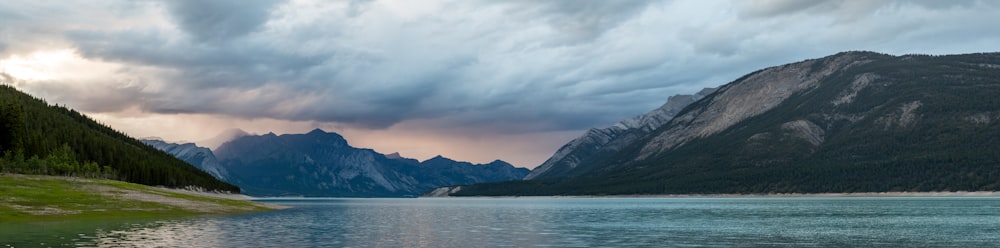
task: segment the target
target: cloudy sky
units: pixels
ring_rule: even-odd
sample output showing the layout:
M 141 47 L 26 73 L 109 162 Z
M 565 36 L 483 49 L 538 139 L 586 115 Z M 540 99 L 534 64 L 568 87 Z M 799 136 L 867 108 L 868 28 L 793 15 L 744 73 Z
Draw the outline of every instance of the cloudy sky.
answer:
M 228 129 L 238 128 L 254 133 L 301 133 L 316 128 L 342 133 L 352 145 L 422 159 L 438 155 L 474 162 L 487 162 L 500 158 L 529 169 L 538 165 L 562 145 L 592 127 L 603 127 L 656 108 L 671 95 L 692 93 L 702 88 L 718 86 L 757 69 L 852 50 L 868 50 L 892 54 L 944 54 L 1000 51 L 1000 1 L 932 1 L 694 0 L 690 1 L 488 0 L 387 0 L 303 1 L 235 0 L 213 1 L 190 0 L 68 1 L 9 0 L 0 2 L 0 74 L 2 81 L 48 101 L 80 110 L 108 125 L 137 137 L 155 136 L 174 141 L 197 141 L 210 138 Z

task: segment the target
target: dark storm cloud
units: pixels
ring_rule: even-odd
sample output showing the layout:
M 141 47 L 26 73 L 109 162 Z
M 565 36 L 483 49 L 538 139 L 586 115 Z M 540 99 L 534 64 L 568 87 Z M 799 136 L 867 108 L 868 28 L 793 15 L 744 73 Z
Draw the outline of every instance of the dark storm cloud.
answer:
M 75 32 L 69 35 L 83 56 L 124 63 L 178 69 L 183 71 L 178 78 L 171 78 L 179 83 L 200 87 L 230 87 L 241 88 L 256 87 L 271 80 L 292 79 L 302 72 L 320 64 L 325 58 L 320 55 L 298 55 L 285 53 L 280 49 L 273 49 L 253 44 L 245 40 L 235 40 L 223 45 L 207 44 L 175 39 L 159 30 L 127 30 L 109 33 Z M 154 47 L 148 44 L 159 44 Z M 106 42 L 110 40 L 117 42 Z
M 83 58 L 125 66 L 101 91 L 46 84 L 45 92 L 90 112 L 113 112 L 134 107 L 150 113 L 205 113 L 239 117 L 331 122 L 378 130 L 406 121 L 443 129 L 472 126 L 496 132 L 526 132 L 581 129 L 609 125 L 618 120 L 646 112 L 662 104 L 669 96 L 715 86 L 757 69 L 848 50 L 873 50 L 890 53 L 950 53 L 1000 50 L 1000 34 L 993 32 L 998 2 L 974 1 L 581 1 L 524 1 L 288 1 L 191 1 L 127 2 L 114 13 L 103 13 L 105 7 L 76 12 L 62 10 L 57 20 L 10 21 L 16 25 L 0 27 L 0 47 L 32 47 L 49 39 L 67 43 Z M 0 4 L 0 13 L 22 13 L 0 17 L 0 21 L 47 13 L 47 8 L 18 9 L 19 4 Z M 72 23 L 110 15 L 109 28 L 80 26 Z M 19 42 L 14 36 L 25 36 L 29 42 Z
M 552 28 L 559 30 L 559 34 L 563 36 L 561 41 L 570 45 L 580 42 L 587 42 L 601 36 L 608 30 L 618 26 L 623 22 L 633 17 L 637 13 L 643 10 L 654 1 L 636 0 L 605 1 L 601 0 L 558 0 L 548 1 L 517 0 L 513 1 L 483 1 L 487 4 L 498 4 L 507 6 L 509 11 L 516 17 L 528 19 L 539 19 L 544 20 L 550 24 Z
M 793 13 L 797 13 L 826 4 L 833 4 L 837 1 L 823 0 L 763 0 L 759 1 L 749 1 L 742 3 L 746 5 L 742 10 L 742 13 L 750 17 L 770 17 Z
M 246 35 L 258 29 L 260 25 L 267 21 L 271 10 L 278 2 L 277 0 L 214 0 L 210 1 L 194 0 L 168 0 L 163 2 L 169 7 L 170 13 L 180 27 L 199 41 L 206 41 L 223 40 Z
M 898 8 L 910 5 L 917 6 L 930 10 L 945 10 L 951 8 L 959 8 L 968 7 L 984 3 L 980 0 L 958 0 L 950 1 L 928 0 L 877 0 L 861 1 L 839 0 L 762 0 L 758 1 L 740 1 L 740 14 L 753 18 L 764 18 L 795 14 L 832 14 L 844 18 L 859 17 L 883 8 Z
M 603 95 L 660 87 L 654 82 L 614 82 L 622 78 L 636 79 L 642 76 L 596 75 L 560 75 L 559 70 L 579 67 L 589 59 L 599 60 L 587 46 L 647 7 L 647 1 L 575 1 L 484 3 L 464 9 L 501 8 L 504 13 L 520 16 L 525 27 L 545 28 L 549 36 L 523 35 L 522 39 L 503 43 L 506 36 L 519 34 L 521 26 L 492 31 L 483 36 L 476 35 L 494 24 L 492 19 L 476 27 L 454 21 L 478 20 L 474 13 L 443 23 L 393 23 L 391 17 L 371 12 L 373 2 L 350 1 L 344 11 L 326 12 L 316 21 L 300 25 L 266 27 L 268 15 L 276 22 L 297 18 L 297 11 L 276 14 L 262 7 L 278 7 L 262 2 L 236 6 L 231 2 L 214 2 L 207 6 L 192 6 L 195 2 L 167 2 L 170 18 L 188 38 L 161 26 L 144 26 L 113 30 L 71 30 L 68 36 L 81 55 L 88 58 L 162 69 L 143 73 L 164 86 L 160 90 L 139 92 L 128 89 L 112 89 L 119 94 L 136 97 L 110 97 L 103 101 L 91 101 L 92 95 L 64 94 L 67 102 L 90 102 L 78 105 L 89 111 L 111 111 L 134 106 L 156 113 L 216 113 L 252 118 L 260 117 L 341 122 L 374 128 L 383 128 L 408 119 L 446 119 L 441 125 L 480 125 L 529 127 L 550 130 L 578 129 L 641 112 L 663 99 L 632 100 L 627 104 L 608 104 Z M 582 74 L 630 73 L 656 67 L 657 61 L 637 67 L 594 65 Z M 536 41 L 543 46 L 512 52 L 504 45 L 519 46 Z M 554 53 L 542 51 L 545 47 L 571 45 L 579 48 Z M 345 25 L 340 22 L 369 21 L 388 21 L 388 25 Z M 587 107 L 589 105 L 618 106 L 618 108 Z M 262 88 L 274 94 L 259 94 Z M 488 55 L 478 54 L 484 47 Z M 551 58 L 533 57 L 537 53 Z M 360 37 L 346 37 L 352 32 Z M 363 37 L 371 34 L 388 36 Z

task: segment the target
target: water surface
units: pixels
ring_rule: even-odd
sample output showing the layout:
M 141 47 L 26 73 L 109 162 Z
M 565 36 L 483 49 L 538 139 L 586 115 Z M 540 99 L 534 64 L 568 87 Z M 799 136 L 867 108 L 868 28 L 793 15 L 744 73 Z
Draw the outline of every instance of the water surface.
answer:
M 920 197 L 807 198 L 440 198 L 418 199 L 304 199 L 267 200 L 272 203 L 294 206 L 290 209 L 243 215 L 208 216 L 174 219 L 103 222 L 62 222 L 19 224 L 0 224 L 0 247 L 72 246 L 113 247 L 635 247 L 707 246 L 718 247 L 832 247 L 855 246 L 905 247 L 993 247 L 1000 243 L 1000 198 L 984 197 Z

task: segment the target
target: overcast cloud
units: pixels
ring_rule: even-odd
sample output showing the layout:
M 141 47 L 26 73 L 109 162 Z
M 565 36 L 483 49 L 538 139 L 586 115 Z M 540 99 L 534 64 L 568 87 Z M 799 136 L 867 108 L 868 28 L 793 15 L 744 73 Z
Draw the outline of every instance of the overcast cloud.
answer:
M 15 77 L 14 86 L 40 97 L 84 111 L 132 134 L 198 140 L 229 127 L 291 131 L 319 126 L 338 131 L 384 152 L 413 148 L 412 156 L 427 157 L 437 154 L 485 162 L 501 157 L 527 167 L 536 166 L 562 144 L 590 127 L 601 127 L 656 108 L 671 95 L 692 93 L 702 88 L 718 86 L 757 69 L 852 50 L 869 50 L 893 54 L 938 54 L 1000 51 L 999 1 L 853 1 L 771 0 L 749 1 L 590 1 L 586 0 L 438 1 L 273 1 L 269 0 L 179 1 L 16 1 L 0 1 L 0 72 Z M 151 120 L 192 117 L 202 122 L 177 122 L 176 126 L 136 124 Z M 461 144 L 435 145 L 417 143 L 428 136 L 444 137 Z M 413 139 L 389 144 L 381 140 L 392 134 Z M 530 147 L 530 152 L 497 147 Z M 429 135 L 401 135 L 407 132 L 422 132 Z

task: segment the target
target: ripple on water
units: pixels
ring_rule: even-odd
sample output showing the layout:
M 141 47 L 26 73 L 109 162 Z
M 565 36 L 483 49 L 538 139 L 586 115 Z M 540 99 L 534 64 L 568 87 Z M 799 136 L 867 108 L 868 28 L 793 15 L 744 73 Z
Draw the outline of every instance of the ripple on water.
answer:
M 835 247 L 846 246 L 962 247 L 995 245 L 1000 240 L 1000 198 L 757 198 L 667 199 L 568 199 L 562 198 L 498 199 L 334 199 L 282 202 L 297 208 L 253 214 L 157 220 L 124 221 L 117 223 L 56 223 L 23 225 L 15 227 L 0 225 L 0 239 L 6 247 L 36 246 L 115 247 L 256 247 L 269 246 L 292 247 L 544 247 L 739 246 Z

